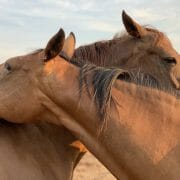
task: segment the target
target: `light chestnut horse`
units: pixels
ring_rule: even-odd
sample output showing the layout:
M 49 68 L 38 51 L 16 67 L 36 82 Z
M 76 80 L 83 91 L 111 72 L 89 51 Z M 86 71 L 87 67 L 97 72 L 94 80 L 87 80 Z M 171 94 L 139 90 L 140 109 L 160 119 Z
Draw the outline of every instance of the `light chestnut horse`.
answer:
M 36 125 L 32 124 L 18 125 L 6 122 L 2 122 L 0 126 L 0 160 L 1 158 L 0 167 L 0 179 L 5 180 L 26 180 L 24 179 L 33 180 L 65 180 L 72 179 L 74 169 L 79 160 L 81 153 L 83 154 L 83 148 L 82 152 L 77 148 L 70 145 L 76 143 L 76 139 L 67 129 L 62 126 L 58 127 L 48 123 L 37 123 Z M 19 100 L 18 103 L 22 103 Z
M 72 171 L 85 151 L 84 147 L 80 143 L 76 143 L 76 138 L 69 133 L 62 127 L 55 127 L 49 124 L 35 125 L 23 125 L 19 126 L 10 124 L 3 124 L 1 127 L 1 135 L 0 144 L 5 147 L 0 149 L 4 152 L 3 148 L 5 149 L 10 146 L 15 150 L 14 142 L 18 135 L 19 142 L 18 151 L 6 151 L 6 152 L 1 159 L 2 172 L 7 172 L 4 177 L 11 179 L 15 177 L 14 172 L 18 180 L 20 178 L 17 177 L 18 167 L 24 166 L 25 177 L 28 173 L 30 179 L 45 179 L 46 177 L 52 179 L 63 179 L 68 179 L 72 177 Z M 171 44 L 165 35 L 156 30 L 150 29 L 146 29 L 137 23 L 124 12 L 123 13 L 123 22 L 129 35 L 125 35 L 119 38 L 119 37 L 109 41 L 98 42 L 94 44 L 78 48 L 75 52 L 76 62 L 87 60 L 99 65 L 112 66 L 121 66 L 126 69 L 132 69 L 136 72 L 141 71 L 153 76 L 159 81 L 165 82 L 165 84 L 171 81 L 178 87 L 178 74 L 179 56 L 176 51 L 172 48 Z M 45 155 L 47 162 L 53 162 L 56 158 L 56 166 L 60 167 L 55 170 L 51 165 L 45 167 L 37 155 L 40 150 Z M 9 164 L 5 159 L 10 156 L 16 160 L 16 166 L 17 171 L 13 171 L 9 172 Z M 33 162 L 24 164 L 25 160 L 24 159 L 20 160 L 18 154 L 21 154 L 28 151 L 27 155 L 36 161 L 36 167 Z M 36 151 L 30 151 L 26 137 L 31 141 L 31 148 L 36 149 Z M 37 138 L 32 138 L 31 133 L 33 132 L 35 136 L 39 136 L 43 139 Z M 41 129 L 46 129 L 51 132 L 51 134 L 47 134 Z M 57 154 L 57 148 L 59 155 L 59 159 L 53 154 Z M 56 139 L 58 141 L 51 142 L 52 139 Z M 62 135 L 60 136 L 55 132 L 58 132 Z M 152 41 L 147 41 L 149 37 Z M 47 148 L 44 150 L 45 143 Z M 39 151 L 37 149 L 37 144 L 39 147 Z M 46 155 L 47 153 L 52 154 L 47 156 Z M 24 179 L 24 178 L 21 173 L 21 178 Z M 72 143 L 75 147 L 71 146 Z M 36 170 L 39 169 L 39 172 Z
M 77 140 L 64 126 L 59 127 L 52 124 L 42 122 L 34 124 L 21 124 L 19 125 L 6 122 L 8 121 L 0 120 L 0 161 L 0 179 L 9 180 L 22 180 L 26 179 L 33 180 L 51 180 L 49 179 L 58 180 L 67 180 L 72 179 L 73 175 L 73 171 L 76 166 L 83 155 L 86 151 L 85 147 L 81 144 Z M 4 64 L 0 66 L 3 69 Z M 9 66 L 5 67 L 10 70 Z M 32 86 L 29 83 L 28 86 Z M 8 92 L 6 95 L 8 96 Z M 67 40 L 68 43 L 68 37 Z M 21 103 L 21 101 L 18 102 Z
M 161 85 L 154 84 L 154 79 L 149 75 L 149 82 L 145 77 L 145 82 L 140 81 L 142 85 L 148 84 L 150 87 L 138 85 L 132 82 L 124 82 L 123 80 L 133 81 L 130 74 L 124 70 L 112 68 L 108 69 L 87 65 L 79 68 L 67 62 L 62 57 L 56 56 L 61 49 L 64 41 L 62 29 L 48 44 L 44 50 L 29 55 L 12 58 L 6 61 L 0 70 L 1 75 L 0 84 L 0 116 L 8 121 L 19 123 L 39 121 L 43 120 L 58 125 L 62 124 L 67 128 L 72 131 L 75 136 L 80 139 L 97 158 L 119 179 L 144 179 L 157 180 L 161 179 L 168 180 L 178 180 L 180 177 L 180 170 L 179 137 L 180 133 L 179 128 L 179 115 L 180 107 L 179 94 L 170 87 L 164 87 L 168 92 L 161 90 L 152 88 L 154 85 L 161 89 Z M 73 56 L 74 46 L 70 42 L 63 47 L 64 52 L 69 57 Z

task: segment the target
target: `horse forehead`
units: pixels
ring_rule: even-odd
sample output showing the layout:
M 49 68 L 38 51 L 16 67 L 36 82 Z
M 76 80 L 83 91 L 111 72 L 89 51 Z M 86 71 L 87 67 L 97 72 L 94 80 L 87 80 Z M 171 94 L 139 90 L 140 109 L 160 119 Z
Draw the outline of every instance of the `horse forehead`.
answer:
M 175 49 L 172 44 L 170 40 L 167 36 L 164 35 L 160 38 L 159 39 L 157 43 L 157 46 L 164 50 L 166 52 L 170 54 L 174 54 L 178 55 L 177 51 Z
M 43 72 L 47 75 L 49 75 L 53 73 L 53 72 L 57 72 L 56 73 L 58 77 L 62 77 L 64 75 L 68 68 L 67 63 L 67 61 L 62 61 L 62 58 L 60 57 L 55 57 L 53 60 L 49 61 L 46 63 L 45 64 L 43 67 Z
M 26 55 L 22 56 L 19 56 L 13 57 L 7 60 L 6 62 L 12 63 L 15 64 L 17 63 L 18 64 L 24 63 L 23 62 L 28 60 L 29 58 L 30 60 L 30 57 Z
M 31 65 L 35 64 L 39 64 L 39 61 L 40 63 L 42 59 L 40 55 L 38 54 L 30 54 L 28 55 L 27 55 L 19 57 L 19 62 L 23 63 L 22 64 L 30 66 Z
M 153 39 L 153 41 L 148 42 L 144 44 L 145 51 L 152 53 L 153 51 L 156 54 L 160 55 L 162 57 L 174 57 L 179 59 L 179 55 L 178 53 L 173 46 L 171 42 L 167 36 L 160 32 L 161 33 L 156 33 Z

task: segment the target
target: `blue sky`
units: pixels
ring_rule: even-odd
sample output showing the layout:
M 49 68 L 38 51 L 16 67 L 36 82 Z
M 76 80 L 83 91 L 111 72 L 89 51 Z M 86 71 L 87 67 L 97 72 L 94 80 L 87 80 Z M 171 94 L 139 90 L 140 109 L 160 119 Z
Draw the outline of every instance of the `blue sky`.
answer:
M 77 41 L 77 46 L 93 42 L 99 40 L 111 39 L 116 32 L 124 30 L 121 19 L 121 13 L 123 9 L 141 24 L 150 25 L 159 29 L 167 34 L 177 51 L 180 52 L 180 19 L 178 15 L 180 14 L 180 0 L 159 0 L 157 1 L 147 0 L 91 0 L 33 0 L 29 1 L 19 0 L 0 0 L 0 62 L 4 61 L 6 58 L 27 53 L 35 49 L 44 47 L 51 36 L 57 32 L 60 27 L 63 27 L 67 35 L 71 30 L 75 33 Z

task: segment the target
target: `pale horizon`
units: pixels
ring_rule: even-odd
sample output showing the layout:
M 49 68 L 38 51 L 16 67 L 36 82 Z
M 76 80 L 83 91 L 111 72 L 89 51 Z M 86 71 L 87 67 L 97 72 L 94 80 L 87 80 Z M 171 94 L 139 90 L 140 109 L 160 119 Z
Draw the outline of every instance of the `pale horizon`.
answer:
M 93 0 L 90 1 L 82 0 L 77 1 L 73 0 L 36 0 L 38 1 L 33 0 L 29 2 L 18 0 L 0 0 L 0 22 L 1 26 L 0 30 L 1 34 L 0 47 L 0 57 L 2 62 L 8 58 L 14 56 L 25 54 L 39 48 L 44 48 L 47 42 L 58 30 L 61 26 L 65 31 L 67 36 L 70 31 L 75 33 L 77 41 L 77 46 L 94 42 L 100 40 L 104 40 L 111 39 L 117 32 L 124 31 L 124 29 L 121 18 L 121 13 L 123 9 L 132 17 L 141 24 L 149 25 L 158 29 L 163 32 L 168 36 L 176 50 L 180 52 L 180 24 L 178 18 L 180 3 L 178 0 L 160 0 L 156 2 L 148 0 L 140 0 L 137 2 L 130 0 L 113 0 L 109 1 L 105 0 L 101 0 L 97 1 Z

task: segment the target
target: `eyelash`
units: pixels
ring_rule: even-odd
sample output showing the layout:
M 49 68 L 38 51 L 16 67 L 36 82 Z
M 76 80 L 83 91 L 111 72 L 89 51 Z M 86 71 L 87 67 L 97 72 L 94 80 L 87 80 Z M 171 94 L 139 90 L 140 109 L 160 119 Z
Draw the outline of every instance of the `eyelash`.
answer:
M 177 64 L 176 59 L 173 57 L 167 57 L 163 59 L 167 64 L 175 64 L 173 65 Z

